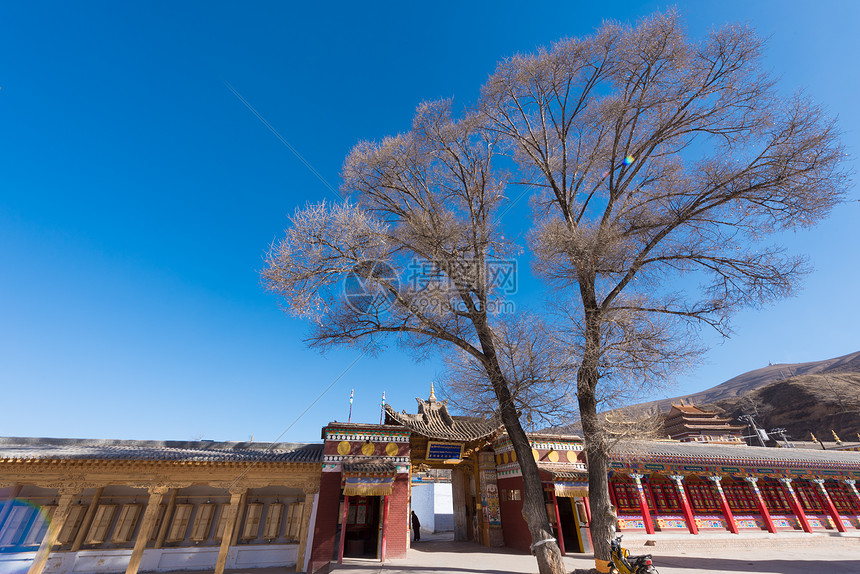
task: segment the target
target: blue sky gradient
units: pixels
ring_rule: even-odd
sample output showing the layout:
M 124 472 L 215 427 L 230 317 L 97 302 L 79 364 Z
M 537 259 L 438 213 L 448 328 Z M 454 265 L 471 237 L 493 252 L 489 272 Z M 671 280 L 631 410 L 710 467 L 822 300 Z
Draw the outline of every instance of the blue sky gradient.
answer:
M 348 348 L 320 355 L 301 342 L 309 326 L 285 316 L 258 283 L 263 254 L 297 206 L 336 197 L 227 87 L 233 87 L 336 189 L 343 160 L 354 143 L 408 130 L 415 107 L 423 100 L 452 96 L 459 105 L 470 105 L 499 59 L 567 37 L 588 34 L 605 19 L 633 20 L 667 6 L 656 2 L 425 3 L 214 3 L 37 3 L 5 3 L 0 9 L 0 303 L 0 435 L 110 438 L 314 441 L 326 422 L 346 419 L 350 389 L 355 387 L 354 421 L 375 422 L 383 389 L 394 407 L 414 412 L 414 396 L 426 397 L 440 366 L 432 360 L 417 364 L 396 348 L 374 358 L 364 357 L 347 370 L 360 354 Z M 860 308 L 857 304 L 860 203 L 854 187 L 845 202 L 820 227 L 780 238 L 793 251 L 807 254 L 816 269 L 795 298 L 736 316 L 734 337 L 725 342 L 705 333 L 713 347 L 704 364 L 665 392 L 669 396 L 702 390 L 742 372 L 774 363 L 819 360 L 860 350 Z M 858 2 L 743 2 L 679 3 L 692 38 L 729 22 L 748 22 L 769 40 L 765 60 L 787 95 L 801 87 L 838 118 L 848 150 L 855 158 L 860 148 Z M 526 277 L 518 303 L 533 304 L 543 296 Z M 331 389 L 285 434 L 285 429 L 337 378 Z M 528 214 L 525 200 L 508 217 Z

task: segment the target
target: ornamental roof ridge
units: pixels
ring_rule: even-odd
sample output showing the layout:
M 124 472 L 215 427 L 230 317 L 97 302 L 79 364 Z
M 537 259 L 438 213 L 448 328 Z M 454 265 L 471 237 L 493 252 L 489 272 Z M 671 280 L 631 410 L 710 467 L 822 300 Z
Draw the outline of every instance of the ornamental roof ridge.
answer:
M 418 399 L 418 413 L 410 414 L 403 411 L 399 413 L 388 404 L 385 405 L 385 412 L 387 417 L 399 423 L 414 433 L 430 438 L 444 440 L 471 441 L 485 438 L 499 431 L 503 426 L 500 420 L 496 417 L 485 419 L 479 417 L 459 416 L 452 416 L 448 411 L 446 401 L 437 401 L 434 396 L 431 400 L 425 401 Z
M 249 442 L 185 441 L 160 441 L 104 439 L 78 439 L 27 437 L 0 437 L 0 459 L 13 460 L 106 460 L 236 462 L 254 461 L 267 462 L 321 462 L 324 444 L 320 443 L 271 443 Z
M 631 441 L 616 445 L 612 450 L 611 457 L 617 460 L 624 460 L 628 457 L 637 455 L 643 458 L 663 459 L 667 458 L 693 460 L 742 460 L 751 464 L 759 464 L 765 461 L 769 463 L 781 465 L 794 464 L 847 467 L 860 469 L 860 452 L 848 451 L 794 449 L 688 442 Z

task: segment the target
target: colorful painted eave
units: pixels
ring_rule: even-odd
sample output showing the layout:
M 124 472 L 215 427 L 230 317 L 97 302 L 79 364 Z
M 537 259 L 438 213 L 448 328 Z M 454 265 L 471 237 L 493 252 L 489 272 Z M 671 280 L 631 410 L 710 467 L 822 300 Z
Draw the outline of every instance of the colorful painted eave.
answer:
M 701 474 L 706 473 L 761 476 L 810 476 L 817 475 L 837 478 L 860 477 L 860 454 L 842 451 L 813 451 L 802 449 L 776 449 L 760 447 L 732 446 L 686 443 L 656 443 L 644 441 L 617 447 L 610 456 L 610 468 L 617 470 L 625 469 L 651 473 Z

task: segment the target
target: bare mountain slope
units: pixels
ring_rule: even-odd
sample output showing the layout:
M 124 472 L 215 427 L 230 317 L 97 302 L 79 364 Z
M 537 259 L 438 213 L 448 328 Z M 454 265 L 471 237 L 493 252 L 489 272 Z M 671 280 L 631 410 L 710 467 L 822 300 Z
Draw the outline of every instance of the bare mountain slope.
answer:
M 636 406 L 651 412 L 657 411 L 662 412 L 668 411 L 672 403 L 677 403 L 682 399 L 686 402 L 691 401 L 695 404 L 702 405 L 740 396 L 770 384 L 802 375 L 811 375 L 833 373 L 860 373 L 860 351 L 840 357 L 821 361 L 792 364 L 777 364 L 744 373 L 709 389 L 700 392 L 677 397 L 642 403 Z
M 766 429 L 781 427 L 786 428 L 790 436 L 797 440 L 810 440 L 812 431 L 819 439 L 833 441 L 832 431 L 836 431 L 842 440 L 855 443 L 860 432 L 860 372 L 832 372 L 828 371 L 823 373 L 802 375 L 755 389 L 741 396 L 726 398 L 702 407 L 715 407 L 735 419 L 742 414 L 755 414 L 757 422 Z

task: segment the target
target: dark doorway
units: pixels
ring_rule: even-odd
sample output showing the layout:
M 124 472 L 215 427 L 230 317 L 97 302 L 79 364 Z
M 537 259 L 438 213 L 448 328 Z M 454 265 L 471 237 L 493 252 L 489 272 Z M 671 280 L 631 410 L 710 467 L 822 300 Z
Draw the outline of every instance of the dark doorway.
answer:
M 578 523 L 575 516 L 575 510 L 573 507 L 573 499 L 566 497 L 558 497 L 557 500 L 561 529 L 566 553 L 582 553 L 583 551 L 579 540 L 578 531 Z
M 370 496 L 364 497 L 350 496 L 345 530 L 344 557 L 378 558 L 378 551 L 381 501 L 381 496 Z

